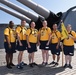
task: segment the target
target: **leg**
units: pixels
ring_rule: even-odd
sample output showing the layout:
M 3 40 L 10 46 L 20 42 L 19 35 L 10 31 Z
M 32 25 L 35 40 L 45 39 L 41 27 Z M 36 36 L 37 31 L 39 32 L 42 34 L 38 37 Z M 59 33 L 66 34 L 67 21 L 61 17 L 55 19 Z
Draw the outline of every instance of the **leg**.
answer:
M 18 59 L 18 63 L 19 65 L 22 60 L 23 52 L 23 51 L 19 51 Z
M 34 51 L 31 56 L 32 56 L 32 64 L 34 61 Z
M 45 62 L 45 52 L 46 51 L 42 50 L 42 54 L 43 62 Z
M 31 63 L 31 54 L 30 52 L 28 56 L 29 62 L 30 65 Z
M 55 65 L 59 65 L 58 64 L 60 58 L 60 55 L 57 55 L 57 63 L 56 61 Z
M 35 67 L 33 65 L 34 57 L 34 53 L 29 53 L 29 66 L 31 67 Z
M 10 63 L 12 63 L 13 57 L 13 53 L 11 53 L 10 56 Z
M 65 55 L 65 64 L 69 63 L 68 62 L 68 57 L 69 56 Z
M 10 54 L 8 53 L 6 53 L 6 58 L 7 66 L 6 67 L 10 69 L 12 69 L 12 68 L 10 64 Z
M 71 69 L 72 69 L 71 63 L 72 57 L 72 56 L 69 55 L 68 59 L 69 63 L 68 67 Z
M 48 64 L 49 55 L 47 50 L 46 53 L 46 61 Z
M 66 68 L 68 63 L 68 55 L 65 55 L 65 65 L 62 67 Z
M 23 51 L 19 51 L 18 58 L 18 63 L 17 68 L 19 69 L 23 69 L 21 62 L 22 62 Z
M 13 53 L 11 53 L 10 56 L 10 64 L 11 66 L 15 66 L 12 61 L 13 61 Z
M 9 53 L 6 53 L 6 58 L 5 56 L 7 65 L 9 64 L 9 59 L 10 61 L 9 56 L 10 58 Z
M 55 61 L 55 54 L 53 54 L 52 57 L 53 57 L 53 61 Z
M 57 55 L 57 64 L 59 62 L 60 56 L 61 55 Z
M 69 64 L 71 64 L 72 58 L 72 56 L 69 56 Z

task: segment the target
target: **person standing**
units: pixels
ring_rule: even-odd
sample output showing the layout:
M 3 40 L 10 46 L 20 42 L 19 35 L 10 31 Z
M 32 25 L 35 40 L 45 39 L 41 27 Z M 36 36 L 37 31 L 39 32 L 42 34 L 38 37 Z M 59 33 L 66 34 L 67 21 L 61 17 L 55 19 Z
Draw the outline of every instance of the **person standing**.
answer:
M 44 66 L 48 64 L 49 54 L 48 53 L 49 49 L 49 45 L 47 45 L 51 31 L 51 30 L 47 25 L 47 21 L 45 19 L 42 23 L 43 27 L 39 29 L 38 44 L 39 43 L 41 51 L 42 51 L 42 56 L 43 60 L 42 65 L 44 65 Z
M 51 33 L 50 39 L 49 39 L 51 43 L 50 45 L 50 49 L 52 54 L 53 61 L 49 64 L 51 65 L 52 64 L 54 64 L 54 66 L 58 65 L 60 57 L 60 51 L 59 47 L 61 38 L 61 34 L 60 33 L 57 29 L 57 24 L 53 24 L 52 30 L 53 29 Z M 57 54 L 57 62 L 55 62 L 56 56 Z
M 12 20 L 11 22 L 10 20 L 9 25 L 4 31 L 4 38 L 5 36 L 4 42 L 4 46 L 6 54 L 6 63 L 7 63 L 6 67 L 10 69 L 13 67 L 11 66 L 15 66 L 12 61 L 13 61 L 13 53 L 17 52 L 15 51 L 16 45 L 16 36 L 15 32 L 13 28 L 14 24 Z
M 26 50 L 27 43 L 26 42 L 26 34 L 27 28 L 25 27 L 26 21 L 25 20 L 21 20 L 21 26 L 19 26 L 16 28 L 17 40 L 17 50 L 19 51 L 18 58 L 18 63 L 17 68 L 19 69 L 23 69 L 23 66 L 21 65 L 28 65 L 26 64 L 23 62 L 22 63 L 22 58 L 24 50 Z
M 35 29 L 36 24 L 35 26 L 35 22 L 31 21 L 29 25 L 30 25 L 30 27 L 27 31 L 26 34 L 27 38 L 27 42 L 28 46 L 27 45 L 27 50 L 29 54 L 28 57 L 29 61 L 29 65 L 30 67 L 34 67 L 34 65 L 38 65 L 34 62 L 34 54 L 37 50 L 37 46 L 38 38 L 38 31 L 39 30 Z
M 76 34 L 74 30 L 73 32 L 71 25 L 69 23 L 67 26 L 68 38 L 65 38 L 63 41 L 63 47 L 65 58 L 65 63 L 64 68 L 69 67 L 71 70 L 72 68 L 71 62 L 72 60 L 72 56 L 74 56 L 74 42 L 76 39 Z

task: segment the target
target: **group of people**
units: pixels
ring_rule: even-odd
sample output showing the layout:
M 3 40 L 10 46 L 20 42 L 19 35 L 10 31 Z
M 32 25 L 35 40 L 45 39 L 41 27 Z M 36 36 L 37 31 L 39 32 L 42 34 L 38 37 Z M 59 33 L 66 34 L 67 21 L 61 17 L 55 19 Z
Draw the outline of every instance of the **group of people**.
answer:
M 24 20 L 21 21 L 21 25 L 16 27 L 15 31 L 14 28 L 13 30 L 14 24 L 12 20 L 11 22 L 10 20 L 9 25 L 4 31 L 5 40 L 4 38 L 4 44 L 6 55 L 6 63 L 7 63 L 6 67 L 10 69 L 13 67 L 11 66 L 16 66 L 13 63 L 13 53 L 17 52 L 14 50 L 18 50 L 19 51 L 18 58 L 18 62 L 17 67 L 18 69 L 22 69 L 23 67 L 23 65 L 28 65 L 22 61 L 22 59 L 23 53 L 26 49 L 29 54 L 28 56 L 29 64 L 30 67 L 34 67 L 34 65 L 38 65 L 34 62 L 34 53 L 37 52 L 37 47 L 38 45 L 42 52 L 42 65 L 44 66 L 48 65 L 49 53 L 48 54 L 49 50 L 50 50 L 52 54 L 53 61 L 49 64 L 51 65 L 52 64 L 56 66 L 59 65 L 60 53 L 61 49 L 60 51 L 60 42 L 62 42 L 62 47 L 64 51 L 63 51 L 65 55 L 65 65 L 63 66 L 64 68 L 69 67 L 71 69 L 72 69 L 71 60 L 73 58 L 71 58 L 74 54 L 74 42 L 76 39 L 76 35 L 75 30 L 74 32 L 71 28 L 71 25 L 70 24 L 66 26 L 68 27 L 66 27 L 68 34 L 68 38 L 66 38 L 62 40 L 61 41 L 61 37 L 62 37 L 60 32 L 57 28 L 57 24 L 53 24 L 52 29 L 49 28 L 46 20 L 45 19 L 42 23 L 42 29 L 41 27 L 38 31 L 35 27 L 36 26 L 34 21 L 31 21 L 29 25 L 29 28 L 26 28 L 26 21 Z M 57 56 L 57 60 L 55 63 L 56 55 Z

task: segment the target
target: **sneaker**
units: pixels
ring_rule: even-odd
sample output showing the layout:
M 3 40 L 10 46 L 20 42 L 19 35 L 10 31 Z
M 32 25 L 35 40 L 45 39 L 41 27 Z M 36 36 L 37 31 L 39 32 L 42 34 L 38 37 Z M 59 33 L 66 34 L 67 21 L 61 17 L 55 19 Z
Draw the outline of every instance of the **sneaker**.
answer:
M 55 65 L 56 66 L 60 65 L 56 62 Z
M 17 65 L 18 70 L 19 69 L 23 69 L 24 68 L 20 65 Z
M 71 70 L 73 68 L 70 63 L 68 66 Z
M 55 64 L 55 62 L 53 60 L 49 65 Z
M 32 64 L 38 66 L 38 63 L 37 65 L 34 61 Z
M 11 66 L 16 66 L 12 63 L 10 63 Z
M 25 66 L 28 64 L 24 63 L 24 67 Z
M 23 62 L 21 62 L 22 67 L 23 66 L 26 66 L 27 64 Z
M 66 64 L 62 67 L 67 68 L 67 64 Z
M 42 62 L 42 65 L 45 66 L 45 62 Z
M 33 68 L 34 67 L 32 63 L 30 63 L 29 66 Z
M 13 69 L 12 68 L 9 64 L 5 66 L 9 69 Z
M 48 65 L 47 61 L 45 64 L 46 65 Z

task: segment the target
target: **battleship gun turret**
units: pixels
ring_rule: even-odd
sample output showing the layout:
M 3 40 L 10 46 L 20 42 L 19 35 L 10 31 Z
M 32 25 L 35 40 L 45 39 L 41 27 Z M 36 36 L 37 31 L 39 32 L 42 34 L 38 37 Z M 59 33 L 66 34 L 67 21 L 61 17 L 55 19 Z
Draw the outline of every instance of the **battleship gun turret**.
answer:
M 41 20 L 43 20 L 45 18 L 41 16 L 38 16 L 34 14 L 33 13 L 28 11 L 17 5 L 7 0 L 0 0 L 0 2 L 15 10 L 24 15 L 31 19 L 33 22 L 34 20 L 36 24 L 36 28 L 39 29 L 42 25 Z
M 51 28 L 54 23 L 60 24 L 59 23 L 60 21 L 62 16 L 62 12 L 60 12 L 56 14 L 55 14 L 52 12 L 43 7 L 44 6 L 39 5 L 31 0 L 16 0 L 28 7 L 35 11 L 37 13 L 44 17 L 47 21 L 48 22 L 48 26 Z

